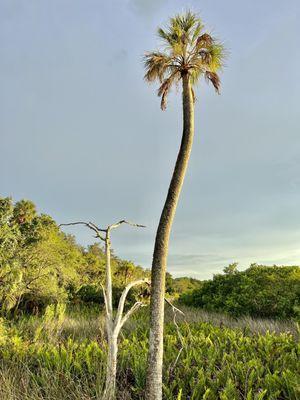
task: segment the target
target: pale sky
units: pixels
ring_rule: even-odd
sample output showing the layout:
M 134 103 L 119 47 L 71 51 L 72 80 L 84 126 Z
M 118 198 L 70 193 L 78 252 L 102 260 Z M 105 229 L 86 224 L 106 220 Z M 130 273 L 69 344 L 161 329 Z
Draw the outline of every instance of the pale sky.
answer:
M 130 259 L 145 267 L 150 267 L 155 233 L 179 146 L 182 128 L 180 94 L 175 91 L 170 97 L 167 112 L 160 111 L 156 88 L 143 82 L 142 56 L 145 52 L 159 48 L 156 27 L 166 24 L 169 17 L 188 8 L 199 13 L 208 30 L 222 40 L 230 53 L 222 75 L 222 93 L 219 97 L 203 80 L 197 89 L 195 144 L 172 232 L 168 270 L 175 276 L 187 275 L 202 279 L 211 277 L 230 262 L 237 261 L 243 269 L 253 262 L 269 264 L 300 264 L 300 151 L 299 128 L 300 78 L 299 26 L 300 6 L 299 0 L 226 0 L 185 1 L 181 0 L 0 0 L 0 122 L 1 146 L 0 169 L 1 196 L 11 196 L 16 200 L 27 198 L 35 202 L 39 211 L 51 214 L 59 223 L 80 220 L 91 220 L 102 226 L 124 218 L 148 225 L 146 230 L 123 227 L 113 235 L 113 246 L 120 257 Z M 83 244 L 93 243 L 91 233 L 83 228 L 67 229 Z

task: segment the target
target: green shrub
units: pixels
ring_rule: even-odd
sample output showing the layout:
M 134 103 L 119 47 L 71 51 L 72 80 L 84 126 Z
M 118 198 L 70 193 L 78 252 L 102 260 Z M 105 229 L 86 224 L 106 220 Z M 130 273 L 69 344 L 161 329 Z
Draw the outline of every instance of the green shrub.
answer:
M 234 268 L 227 267 L 224 274 L 215 275 L 212 280 L 205 281 L 201 287 L 190 293 L 184 294 L 180 297 L 179 301 L 184 304 L 203 308 L 209 311 L 214 311 L 225 312 L 233 316 L 248 315 L 255 317 L 288 319 L 289 318 L 297 318 L 300 301 L 300 268 L 296 266 L 284 267 L 280 267 L 274 266 L 270 267 L 253 264 L 251 267 L 244 271 L 238 271 Z

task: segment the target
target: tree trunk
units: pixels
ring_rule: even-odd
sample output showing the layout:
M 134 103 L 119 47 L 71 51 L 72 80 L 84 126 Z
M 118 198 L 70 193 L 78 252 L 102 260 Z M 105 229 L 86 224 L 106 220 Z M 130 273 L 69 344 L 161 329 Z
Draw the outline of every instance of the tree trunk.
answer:
M 107 229 L 107 231 L 105 239 L 105 244 L 106 264 L 106 286 L 107 306 L 107 311 L 109 315 L 109 316 L 112 320 L 113 315 L 112 314 L 113 310 L 112 303 L 112 284 L 111 263 L 111 252 L 110 245 L 111 247 L 110 238 L 110 229 Z
M 118 334 L 113 334 L 108 340 L 108 351 L 107 364 L 106 379 L 106 383 L 104 392 L 103 396 L 103 400 L 115 400 L 116 383 L 117 363 L 118 343 L 117 345 Z
M 106 381 L 104 393 L 103 400 L 113 400 L 115 397 L 116 377 L 117 359 L 117 353 L 118 349 L 117 344 L 117 335 L 114 335 L 114 328 L 112 298 L 112 283 L 111 268 L 110 229 L 108 228 L 106 232 L 105 243 L 106 265 L 106 286 L 105 290 L 106 296 L 105 302 L 106 308 L 106 328 L 108 348 L 107 357 L 107 362 Z
M 192 147 L 194 132 L 194 104 L 189 75 L 187 73 L 182 76 L 183 88 L 183 132 L 181 144 L 167 196 L 162 212 L 156 235 L 152 264 L 151 285 L 150 322 L 150 329 L 146 397 L 147 400 L 162 400 L 162 378 L 163 356 L 163 335 L 164 313 L 165 281 L 168 248 L 170 233 L 178 201 L 185 175 Z

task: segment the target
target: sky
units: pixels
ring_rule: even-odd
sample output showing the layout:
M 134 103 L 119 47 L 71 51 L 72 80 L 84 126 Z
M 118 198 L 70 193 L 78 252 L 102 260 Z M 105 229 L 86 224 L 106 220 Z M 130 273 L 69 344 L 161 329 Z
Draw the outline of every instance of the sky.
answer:
M 25 197 L 35 202 L 40 212 L 49 214 L 61 223 L 83 220 L 92 221 L 103 227 L 124 218 L 146 225 L 145 229 L 123 226 L 113 233 L 112 241 L 116 254 L 150 269 L 156 229 L 176 158 L 182 132 L 180 92 L 172 92 L 165 113 L 160 110 L 156 87 L 144 83 L 142 58 L 144 53 L 159 48 L 157 27 L 166 25 L 168 18 L 187 9 L 199 13 L 208 31 L 221 39 L 228 51 L 226 65 L 221 74 L 222 88 L 220 97 L 202 80 L 196 88 L 195 140 L 188 171 L 173 226 L 169 250 L 168 271 L 175 276 L 190 276 L 201 279 L 210 278 L 232 262 L 238 262 L 242 270 L 252 263 L 300 265 L 300 147 L 299 132 L 300 76 L 299 26 L 300 6 L 299 0 L 243 0 L 205 0 L 201 1 L 167 0 L 0 0 L 0 196 L 12 196 L 15 201 Z M 83 227 L 72 228 L 64 230 L 75 235 L 79 243 L 86 245 L 94 242 L 91 232 Z

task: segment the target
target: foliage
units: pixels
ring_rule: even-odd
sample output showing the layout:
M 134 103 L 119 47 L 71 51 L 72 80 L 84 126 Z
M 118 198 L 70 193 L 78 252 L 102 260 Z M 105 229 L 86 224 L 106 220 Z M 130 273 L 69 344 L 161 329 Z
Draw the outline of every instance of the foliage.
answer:
M 173 279 L 172 285 L 173 289 L 173 293 L 179 293 L 177 294 L 184 293 L 188 293 L 202 286 L 202 282 L 194 278 L 186 277 L 180 277 L 178 278 Z
M 39 312 L 51 303 L 60 303 L 68 301 L 77 302 L 94 302 L 103 305 L 103 298 L 101 286 L 105 276 L 105 256 L 103 248 L 97 243 L 91 245 L 85 248 L 77 244 L 73 236 L 64 233 L 50 216 L 43 214 L 38 214 L 35 205 L 30 201 L 24 200 L 14 203 L 11 198 L 0 198 L 0 312 L 4 315 L 11 313 L 17 314 L 20 310 L 32 313 Z M 143 277 L 149 273 L 129 261 L 122 260 L 112 255 L 112 266 L 116 300 L 122 289 L 129 281 Z
M 163 111 L 166 107 L 166 100 L 172 86 L 178 85 L 183 76 L 189 75 L 192 85 L 196 84 L 201 77 L 212 83 L 216 91 L 219 92 L 220 86 L 220 80 L 218 73 L 223 64 L 225 52 L 222 44 L 208 33 L 204 31 L 204 26 L 196 14 L 189 11 L 181 15 L 177 15 L 169 20 L 169 24 L 166 29 L 158 28 L 158 34 L 164 47 L 163 51 L 156 51 L 145 54 L 145 80 L 149 82 L 159 82 L 158 96 L 161 97 L 161 107 Z
M 253 264 L 246 271 L 238 271 L 235 263 L 224 269 L 225 274 L 221 274 L 215 275 L 213 279 L 203 282 L 201 287 L 188 294 L 183 294 L 180 298 L 180 302 L 185 304 L 203 308 L 212 311 L 219 311 L 226 312 L 235 316 L 244 315 L 248 315 L 256 317 L 279 318 L 289 318 L 298 316 L 300 300 L 300 268 L 296 266 L 265 266 Z
M 90 304 L 104 304 L 101 284 L 104 280 L 105 256 L 103 248 L 97 243 L 84 248 L 76 243 L 73 237 L 62 232 L 52 218 L 44 214 L 38 214 L 35 205 L 27 200 L 22 200 L 14 204 L 11 198 L 0 198 L 0 310 L 3 315 L 21 310 L 33 313 L 39 311 L 52 303 L 60 303 L 68 301 Z M 226 312 L 234 316 L 245 315 L 274 318 L 298 318 L 300 307 L 300 267 L 267 267 L 254 264 L 245 271 L 238 271 L 236 263 L 224 268 L 224 274 L 215 275 L 212 280 L 202 282 L 186 277 L 173 279 L 167 272 L 166 281 L 166 293 L 173 297 L 181 294 L 179 302 L 212 311 Z M 128 282 L 148 275 L 150 271 L 145 271 L 140 267 L 129 261 L 120 259 L 113 254 L 112 262 L 114 293 L 114 304 L 118 301 L 121 291 Z M 130 293 L 127 303 L 132 303 L 139 295 L 148 297 L 149 293 L 142 293 L 137 289 Z
M 276 334 L 268 332 L 264 334 L 246 332 L 244 329 L 231 329 L 225 326 L 217 327 L 205 322 L 195 323 L 179 322 L 179 328 L 183 337 L 184 347 L 178 363 L 174 365 L 180 344 L 175 326 L 169 321 L 166 326 L 164 368 L 164 400 L 183 399 L 224 399 L 228 400 L 243 399 L 253 400 L 264 399 L 285 399 L 296 400 L 299 396 L 299 345 L 294 337 L 287 333 Z M 54 336 L 52 330 L 43 330 L 44 334 L 36 340 L 29 335 L 24 326 L 10 326 L 10 332 L 0 350 L 0 397 L 8 400 L 31 399 L 91 399 L 102 394 L 96 392 L 103 386 L 105 375 L 105 340 L 97 322 L 95 329 L 98 333 L 95 338 L 87 337 L 91 332 L 87 329 L 81 330 L 81 336 L 64 337 L 62 333 L 64 326 L 69 324 L 68 316 L 50 307 L 44 317 L 39 319 L 39 324 L 52 323 L 55 318 L 61 318 L 61 332 Z M 120 342 L 118 386 L 120 399 L 142 400 L 144 395 L 147 350 L 148 346 L 147 332 L 148 316 L 145 310 L 131 321 L 125 330 L 124 337 Z
M 65 304 L 52 304 L 47 306 L 45 312 L 41 321 L 35 332 L 34 339 L 36 341 L 44 339 L 45 340 L 51 340 L 51 341 L 55 340 L 61 331 L 64 320 L 65 312 L 66 308 Z
M 33 311 L 52 302 L 66 301 L 67 297 L 67 286 L 71 283 L 79 286 L 80 280 L 79 272 L 85 262 L 82 249 L 76 245 L 73 238 L 62 233 L 52 218 L 44 214 L 38 215 L 33 202 L 22 200 L 14 204 L 10 198 L 0 199 L 0 296 L 1 312 L 6 313 L 12 310 L 16 311 L 21 308 Z
M 7 334 L 7 330 L 5 322 L 3 318 L 0 318 L 0 346 L 4 345 L 6 341 L 8 335 Z

